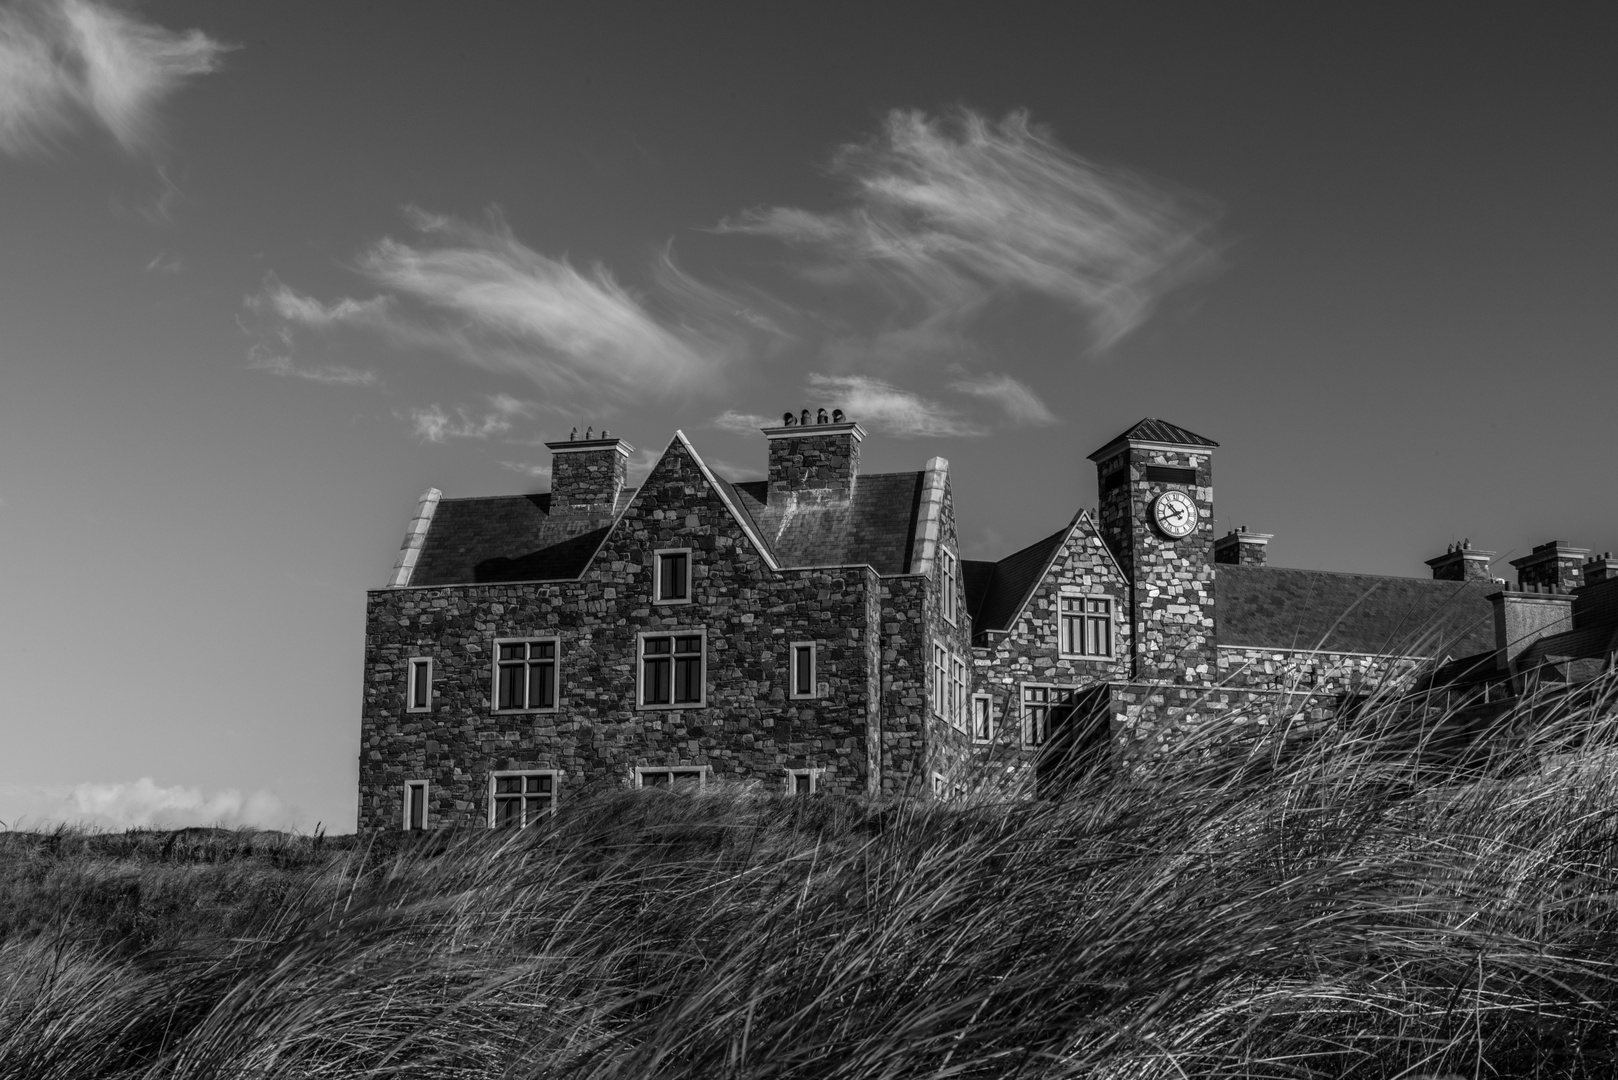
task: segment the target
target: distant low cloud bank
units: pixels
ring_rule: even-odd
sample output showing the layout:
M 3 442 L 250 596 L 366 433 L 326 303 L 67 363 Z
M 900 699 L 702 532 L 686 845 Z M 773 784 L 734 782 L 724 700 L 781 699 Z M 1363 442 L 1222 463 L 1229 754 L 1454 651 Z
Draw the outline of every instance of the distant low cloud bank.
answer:
M 128 152 L 145 149 L 154 137 L 157 106 L 187 80 L 216 70 L 227 47 L 197 30 L 175 32 L 141 20 L 122 8 L 89 0 L 28 0 L 0 7 L 0 151 L 17 157 L 48 153 L 65 137 L 87 126 L 106 130 Z
M 146 776 L 132 782 L 84 782 L 69 788 L 0 786 L 0 802 L 9 808 L 10 817 L 3 822 L 7 828 L 47 828 L 62 823 L 117 829 L 143 827 L 170 829 L 195 826 L 252 827 L 291 829 L 296 815 L 275 794 L 261 790 L 245 794 L 233 788 L 209 792 L 193 787 L 160 785 Z

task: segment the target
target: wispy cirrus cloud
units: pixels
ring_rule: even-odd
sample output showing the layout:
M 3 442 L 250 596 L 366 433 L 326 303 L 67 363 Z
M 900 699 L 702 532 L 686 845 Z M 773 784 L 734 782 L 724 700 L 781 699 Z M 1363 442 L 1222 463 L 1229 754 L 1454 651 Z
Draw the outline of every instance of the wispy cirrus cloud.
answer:
M 833 159 L 832 172 L 850 184 L 853 205 L 824 213 L 777 206 L 754 210 L 721 223 L 720 231 L 770 238 L 811 253 L 815 261 L 802 269 L 819 284 L 855 286 L 883 297 L 915 325 L 963 322 L 997 296 L 1026 292 L 1061 302 L 1087 314 L 1099 344 L 1110 344 L 1139 324 L 1159 296 L 1212 259 L 1208 234 L 1216 212 L 1208 201 L 1119 169 L 1105 168 L 1066 149 L 1021 111 L 996 122 L 964 108 L 941 120 L 916 111 L 892 111 L 873 140 L 843 147 Z
M 569 406 L 598 406 L 702 389 L 729 364 L 768 347 L 764 340 L 786 335 L 768 314 L 730 292 L 685 273 L 666 248 L 649 269 L 650 290 L 641 293 L 622 284 L 604 265 L 576 266 L 566 258 L 546 255 L 520 241 L 496 209 L 477 223 L 407 207 L 405 214 L 412 231 L 405 239 L 383 238 L 357 255 L 356 268 L 382 293 L 370 300 L 321 301 L 298 293 L 272 278 L 246 305 L 267 322 L 267 334 L 288 342 L 301 333 L 360 327 L 377 333 L 393 345 L 446 355 L 489 372 L 522 376 Z
M 708 421 L 709 426 L 722 430 L 747 435 L 756 435 L 761 428 L 779 426 L 779 420 L 755 414 L 750 414 L 728 409 Z
M 1058 419 L 1028 386 L 1008 374 L 1000 373 L 958 378 L 948 385 L 954 391 L 987 400 L 998 405 L 1012 422 L 1023 425 L 1045 426 L 1055 424 Z
M 370 387 L 379 385 L 381 381 L 378 372 L 368 369 L 360 369 L 345 365 L 300 366 L 287 355 L 256 349 L 250 355 L 248 367 L 282 377 L 292 377 L 324 385 Z
M 179 33 L 139 19 L 119 6 L 86 0 L 26 0 L 0 8 L 0 151 L 17 157 L 48 153 L 70 134 L 91 124 L 106 130 L 126 151 L 137 152 L 152 144 L 158 105 L 187 80 L 216 70 L 227 47 L 195 29 Z
M 511 431 L 516 420 L 532 416 L 534 405 L 504 393 L 489 396 L 487 408 L 476 410 L 457 405 L 452 412 L 437 404 L 403 410 L 399 416 L 411 423 L 416 435 L 428 442 L 441 443 L 453 440 L 482 440 Z
M 974 436 L 986 434 L 986 429 L 942 405 L 878 379 L 859 375 L 828 375 L 813 373 L 808 378 L 809 385 L 822 393 L 828 405 L 842 408 L 851 419 L 880 426 L 884 433 L 901 438 L 917 437 Z

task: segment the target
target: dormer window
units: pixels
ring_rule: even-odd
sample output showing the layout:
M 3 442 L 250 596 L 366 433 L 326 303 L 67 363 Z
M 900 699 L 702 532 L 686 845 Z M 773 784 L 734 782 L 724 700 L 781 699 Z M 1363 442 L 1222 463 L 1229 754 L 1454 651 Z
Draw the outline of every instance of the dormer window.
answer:
M 940 548 L 939 555 L 939 583 L 942 615 L 946 622 L 955 625 L 957 621 L 958 591 L 958 562 L 955 555 L 947 550 Z
M 668 549 L 654 552 L 654 602 L 658 604 L 679 604 L 690 603 L 692 598 L 691 565 L 691 549 Z

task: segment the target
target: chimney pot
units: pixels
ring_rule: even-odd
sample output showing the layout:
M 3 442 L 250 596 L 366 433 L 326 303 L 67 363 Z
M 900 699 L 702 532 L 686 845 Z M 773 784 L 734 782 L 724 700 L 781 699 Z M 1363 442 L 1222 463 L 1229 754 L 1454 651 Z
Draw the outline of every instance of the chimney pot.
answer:
M 810 424 L 811 420 L 811 415 L 809 410 L 806 408 L 802 410 L 799 421 L 800 425 L 806 426 Z
M 834 409 L 832 413 L 832 423 L 843 423 L 845 419 L 845 415 L 842 409 Z
M 794 426 L 796 422 L 796 418 L 792 412 L 789 411 L 783 414 L 783 426 Z

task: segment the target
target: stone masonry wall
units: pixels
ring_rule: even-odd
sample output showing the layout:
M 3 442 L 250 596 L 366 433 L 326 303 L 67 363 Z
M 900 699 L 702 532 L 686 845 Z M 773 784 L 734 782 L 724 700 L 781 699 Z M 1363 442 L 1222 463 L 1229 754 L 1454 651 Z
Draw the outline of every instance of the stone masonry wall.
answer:
M 1368 692 L 1381 684 L 1408 679 L 1425 661 L 1421 658 L 1310 650 L 1295 650 L 1221 646 L 1218 650 L 1218 685 L 1233 688 L 1295 691 L 1316 694 L 1354 694 Z
M 925 612 L 928 580 L 919 574 L 882 578 L 881 583 L 881 666 L 880 795 L 896 798 L 925 788 L 928 655 L 928 626 Z
M 818 768 L 820 790 L 865 791 L 868 783 L 872 637 L 870 599 L 882 586 L 870 567 L 771 572 L 677 443 L 653 471 L 636 502 L 625 512 L 582 581 L 377 590 L 369 595 L 366 676 L 360 771 L 360 827 L 398 827 L 404 781 L 427 779 L 432 823 L 477 825 L 487 821 L 489 772 L 498 769 L 557 769 L 562 800 L 589 788 L 632 784 L 635 766 L 707 765 L 716 777 L 753 778 L 784 785 L 787 768 Z M 637 708 L 637 632 L 660 629 L 706 632 L 706 704 L 695 708 Z M 550 712 L 495 714 L 491 705 L 495 638 L 553 636 L 559 639 L 558 707 Z M 692 548 L 694 602 L 680 606 L 651 604 L 652 552 L 665 547 Z M 820 698 L 800 701 L 788 698 L 789 643 L 815 640 Z M 433 710 L 422 715 L 405 711 L 408 659 L 428 655 L 435 663 Z
M 987 643 L 974 649 L 974 691 L 990 693 L 995 732 L 991 742 L 972 746 L 972 756 L 981 781 L 1013 784 L 1026 778 L 1037 751 L 1022 746 L 1022 689 L 1024 684 L 1047 684 L 1077 690 L 1101 683 L 1128 680 L 1130 669 L 1130 620 L 1128 614 L 1129 588 L 1090 516 L 1083 514 L 1058 551 L 1046 576 L 1035 588 L 1027 604 L 1008 631 L 991 635 Z M 1065 595 L 1104 596 L 1113 599 L 1113 657 L 1109 660 L 1061 656 L 1059 633 L 1060 598 Z

